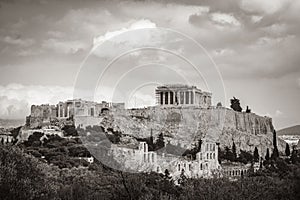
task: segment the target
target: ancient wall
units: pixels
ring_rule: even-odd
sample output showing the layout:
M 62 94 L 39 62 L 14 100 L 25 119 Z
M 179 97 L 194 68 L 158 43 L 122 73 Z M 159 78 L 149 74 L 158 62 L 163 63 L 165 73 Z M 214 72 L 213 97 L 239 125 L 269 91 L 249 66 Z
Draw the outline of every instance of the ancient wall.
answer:
M 26 125 L 30 126 L 31 127 L 36 127 L 43 123 L 51 122 L 50 121 L 50 120 L 57 117 L 57 106 L 55 105 L 44 104 L 40 105 L 32 105 L 31 108 L 31 114 L 26 119 Z

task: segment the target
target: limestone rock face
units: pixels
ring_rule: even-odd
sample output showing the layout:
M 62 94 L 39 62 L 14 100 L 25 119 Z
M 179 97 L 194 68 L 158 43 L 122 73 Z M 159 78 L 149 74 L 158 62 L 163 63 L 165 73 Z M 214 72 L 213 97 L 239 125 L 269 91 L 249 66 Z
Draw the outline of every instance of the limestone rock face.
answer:
M 220 147 L 223 148 L 226 146 L 231 147 L 234 140 L 238 150 L 254 151 L 255 146 L 259 149 L 260 155 L 264 156 L 268 147 L 272 153 L 273 129 L 272 118 L 259 116 L 253 113 L 237 112 L 223 107 L 205 109 L 197 107 L 157 107 L 159 106 L 140 109 L 134 109 L 124 110 L 116 112 L 112 112 L 105 116 L 99 117 L 100 123 L 105 129 L 111 128 L 115 131 L 119 131 L 127 135 L 139 138 L 144 138 L 149 137 L 151 133 L 156 137 L 161 133 L 164 133 L 164 138 L 172 144 L 187 148 L 191 148 L 199 138 L 208 138 L 220 143 Z M 278 140 L 278 147 L 279 151 L 283 151 L 286 145 L 282 140 Z

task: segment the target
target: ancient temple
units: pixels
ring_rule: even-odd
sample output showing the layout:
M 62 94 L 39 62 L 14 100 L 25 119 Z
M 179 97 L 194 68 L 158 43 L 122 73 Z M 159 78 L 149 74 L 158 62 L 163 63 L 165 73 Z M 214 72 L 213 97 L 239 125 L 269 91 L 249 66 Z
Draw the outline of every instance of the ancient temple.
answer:
M 156 90 L 156 97 L 157 105 L 164 106 L 178 106 L 176 105 L 185 106 L 197 106 L 205 108 L 207 108 L 211 106 L 211 93 L 202 91 L 195 86 L 192 86 L 180 84 L 174 84 L 172 85 L 168 85 L 158 86 Z

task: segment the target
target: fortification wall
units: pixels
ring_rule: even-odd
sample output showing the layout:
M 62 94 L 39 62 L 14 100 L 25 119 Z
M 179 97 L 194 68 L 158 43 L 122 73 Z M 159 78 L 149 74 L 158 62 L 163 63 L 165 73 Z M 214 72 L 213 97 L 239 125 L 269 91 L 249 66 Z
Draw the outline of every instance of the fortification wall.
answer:
M 26 124 L 31 127 L 36 127 L 46 122 L 50 122 L 51 119 L 57 118 L 57 107 L 54 105 L 44 104 L 42 105 L 32 105 L 31 108 L 31 112 L 30 116 L 27 117 L 26 122 L 27 120 Z

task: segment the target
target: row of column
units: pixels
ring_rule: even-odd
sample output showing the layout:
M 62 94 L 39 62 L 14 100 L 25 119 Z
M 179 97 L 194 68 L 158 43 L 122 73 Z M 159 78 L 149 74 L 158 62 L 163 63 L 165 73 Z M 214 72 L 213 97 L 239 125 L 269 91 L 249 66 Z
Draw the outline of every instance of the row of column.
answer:
M 166 92 L 160 92 L 160 104 L 163 105 L 170 105 L 187 104 L 195 104 L 195 92 L 193 91 L 188 91 L 178 92 L 168 91 Z
M 68 113 L 65 113 L 65 110 L 63 106 L 58 105 L 58 117 L 60 118 L 64 118 L 65 117 L 69 118 L 70 117 L 69 113 L 70 115 L 70 109 L 68 105 L 67 107 L 67 111 L 66 112 Z M 64 115 L 67 114 L 67 116 Z

